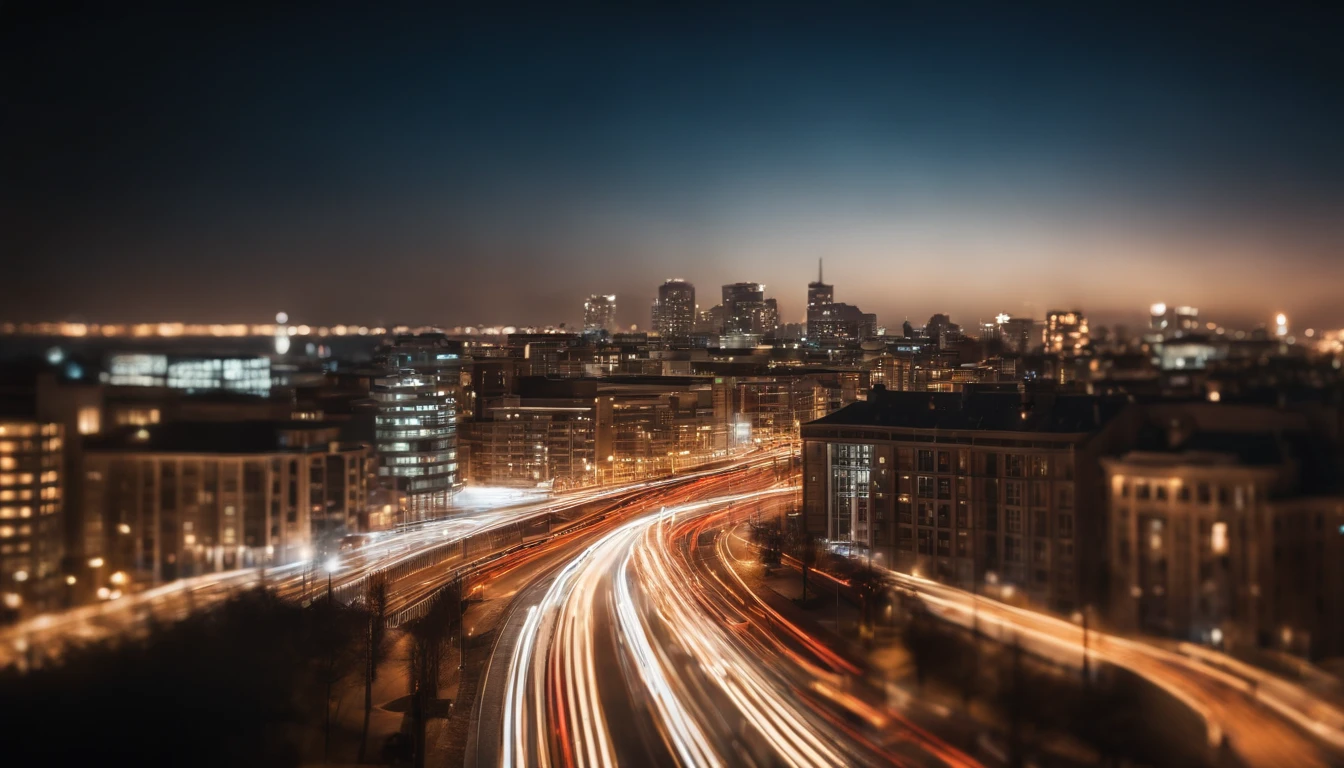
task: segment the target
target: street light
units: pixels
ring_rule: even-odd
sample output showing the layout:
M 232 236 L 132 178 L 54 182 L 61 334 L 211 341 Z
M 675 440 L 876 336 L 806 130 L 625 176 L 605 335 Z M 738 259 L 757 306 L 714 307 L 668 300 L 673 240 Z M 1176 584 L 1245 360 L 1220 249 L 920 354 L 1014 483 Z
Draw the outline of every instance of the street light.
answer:
M 328 576 L 328 585 L 327 596 L 329 605 L 332 599 L 332 576 L 339 568 L 340 562 L 338 557 L 332 556 L 325 561 L 324 566 Z
M 1088 606 L 1084 606 L 1081 611 L 1075 611 L 1072 616 L 1073 622 L 1081 624 L 1082 630 L 1082 672 L 1085 685 L 1090 684 L 1089 635 L 1089 622 L 1090 610 Z

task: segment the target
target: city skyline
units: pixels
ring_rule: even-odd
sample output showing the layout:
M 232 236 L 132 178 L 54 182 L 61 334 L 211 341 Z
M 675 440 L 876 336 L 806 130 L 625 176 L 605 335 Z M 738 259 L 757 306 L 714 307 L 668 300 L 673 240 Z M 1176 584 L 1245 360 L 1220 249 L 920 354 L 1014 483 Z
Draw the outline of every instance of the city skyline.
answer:
M 3 294 L 10 319 L 235 321 L 284 309 L 315 322 L 333 322 L 355 306 L 368 323 L 536 324 L 576 319 L 575 298 L 597 291 L 625 296 L 617 320 L 643 327 L 659 281 L 674 273 L 706 287 L 759 279 L 779 301 L 782 320 L 799 322 L 816 258 L 825 258 L 840 300 L 877 313 L 882 322 L 943 312 L 970 319 L 985 311 L 1041 315 L 1052 307 L 1081 306 L 1100 321 L 1137 314 L 1155 300 L 1192 304 L 1230 324 L 1252 325 L 1282 310 L 1305 326 L 1340 326 L 1333 288 L 1341 274 L 1339 106 L 1334 84 L 1342 62 L 1330 35 L 1337 11 L 1288 17 L 1247 10 L 1211 18 L 1177 11 L 1036 15 L 1004 10 L 970 16 L 932 10 L 845 14 L 774 7 L 768 20 L 744 12 L 507 18 L 492 13 L 312 14 L 296 8 L 259 16 L 240 9 L 211 18 L 104 10 L 72 19 L 53 9 L 10 7 L 11 90 L 16 118 L 5 126 L 4 220 L 18 268 Z M 383 272 L 418 276 L 391 293 L 365 290 Z

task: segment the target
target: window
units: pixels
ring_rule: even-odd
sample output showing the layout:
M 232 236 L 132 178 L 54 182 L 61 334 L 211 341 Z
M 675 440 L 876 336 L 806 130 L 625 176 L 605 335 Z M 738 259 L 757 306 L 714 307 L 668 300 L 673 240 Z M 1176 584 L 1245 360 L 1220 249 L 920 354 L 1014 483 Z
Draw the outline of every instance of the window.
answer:
M 897 507 L 898 515 L 898 522 L 904 524 L 912 524 L 912 511 L 911 502 L 907 499 L 898 501 Z
M 963 500 L 958 503 L 956 514 L 956 524 L 958 528 L 965 528 L 969 527 L 969 513 L 967 501 Z
M 911 529 L 902 527 L 898 531 L 898 549 L 903 552 L 911 552 L 913 549 L 913 533 Z
M 998 475 L 998 455 L 994 453 L 987 453 L 984 457 L 984 474 L 988 476 L 993 477 Z
M 1022 533 L 1022 512 L 1019 510 L 1009 509 L 1006 513 L 1006 532 L 1016 534 Z
M 1135 486 L 1135 497 L 1140 500 L 1146 500 L 1150 499 L 1150 487 L 1146 481 L 1136 481 Z
M 963 558 L 969 556 L 969 532 L 964 530 L 957 531 L 956 546 L 956 556 Z
M 921 502 L 918 506 L 918 525 L 929 526 L 934 525 L 934 505 L 926 502 Z
M 1048 514 L 1041 510 L 1034 510 L 1032 513 L 1032 532 L 1034 536 L 1041 537 L 1049 537 L 1048 522 Z
M 1158 501 L 1168 501 L 1168 488 L 1166 484 L 1155 484 L 1155 496 Z
M 1045 482 L 1033 482 L 1031 485 L 1031 505 L 1041 507 L 1048 506 L 1048 496 L 1049 484 Z
M 951 483 L 951 478 L 947 477 L 939 477 L 937 480 L 937 498 L 944 500 L 949 500 L 952 498 Z
M 1021 549 L 1020 540 L 1013 537 L 1005 537 L 1004 542 L 1004 558 L 1005 562 L 1016 563 L 1021 561 Z
M 1191 500 L 1191 495 L 1190 486 L 1187 484 L 1182 484 L 1178 487 L 1177 498 L 1180 502 L 1187 503 Z
M 1007 454 L 1005 457 L 1005 475 L 1009 477 L 1024 477 L 1024 464 L 1022 456 L 1014 454 Z
M 77 420 L 77 426 L 79 434 L 84 435 L 96 434 L 100 431 L 101 417 L 101 410 L 96 406 L 85 406 L 78 409 Z
M 1069 539 L 1073 538 L 1073 515 L 1070 513 L 1060 513 L 1057 517 L 1057 522 L 1059 538 L 1065 539 Z
M 937 512 L 937 525 L 944 528 L 948 527 L 951 521 L 950 506 L 947 504 L 939 504 Z
M 1057 484 L 1057 505 L 1060 510 L 1071 510 L 1073 506 L 1074 497 L 1072 485 L 1063 485 Z
M 941 473 L 951 472 L 951 454 L 947 451 L 939 451 L 937 454 L 937 471 Z
M 904 470 L 913 470 L 913 452 L 911 448 L 898 448 L 897 457 L 898 455 L 898 468 Z
M 1033 542 L 1033 553 L 1032 551 L 1033 562 L 1037 564 L 1044 564 L 1048 562 L 1048 547 L 1046 542 L 1041 540 L 1037 540 Z
M 917 532 L 918 534 L 918 554 L 932 555 L 932 536 L 933 532 L 929 530 L 921 530 Z
M 1031 465 L 1032 469 L 1031 473 L 1033 477 L 1044 478 L 1049 477 L 1049 457 L 1038 456 L 1031 459 Z
M 1005 493 L 1004 499 L 1006 505 L 1013 506 L 1020 506 L 1023 504 L 1022 491 L 1022 484 L 1018 482 L 1007 482 L 1004 487 Z
M 984 515 L 985 527 L 987 531 L 997 531 L 998 527 L 998 510 L 995 508 L 987 508 Z
M 917 496 L 920 498 L 934 498 L 934 478 L 920 475 L 917 479 Z
M 1209 484 L 1205 482 L 1200 482 L 1197 487 L 1197 501 L 1201 504 L 1209 504 L 1211 500 L 1211 494 Z
M 918 464 L 917 468 L 919 471 L 930 472 L 934 471 L 934 453 L 930 450 L 918 450 Z
M 950 533 L 946 531 L 939 531 L 937 534 L 937 554 L 943 557 L 947 557 L 951 555 Z
M 966 474 L 969 472 L 970 460 L 970 452 L 966 449 L 960 449 L 958 452 L 958 463 L 957 470 L 959 474 Z
M 1210 546 L 1214 555 L 1226 555 L 1228 548 L 1228 543 L 1227 526 L 1226 522 L 1217 522 L 1212 525 L 1211 533 Z

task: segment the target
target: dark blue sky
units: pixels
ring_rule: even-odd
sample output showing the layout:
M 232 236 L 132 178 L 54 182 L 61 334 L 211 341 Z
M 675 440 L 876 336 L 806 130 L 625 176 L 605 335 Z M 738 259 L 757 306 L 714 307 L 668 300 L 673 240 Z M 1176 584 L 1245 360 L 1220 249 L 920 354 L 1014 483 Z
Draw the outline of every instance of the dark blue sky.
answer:
M 622 322 L 645 324 L 657 282 L 672 276 L 695 282 L 707 307 L 724 281 L 761 280 L 793 321 L 820 256 L 840 298 L 876 312 L 887 325 L 945 310 L 964 323 L 1005 311 L 1040 317 L 1048 306 L 1080 305 L 1102 319 L 1138 315 L 1152 301 L 1197 304 L 1215 319 L 1250 324 L 1282 308 L 1300 325 L 1344 326 L 1339 290 L 1344 284 L 1344 57 L 1339 14 L 1271 7 L 1221 16 L 1060 6 L 1051 12 L 936 3 L 757 8 L 694 12 L 675 7 L 604 14 L 493 8 L 493 12 L 218 8 L 210 13 L 0 4 L 3 25 L 2 218 L 8 279 L 0 283 L 1 319 L 33 319 L 260 321 L 282 308 L 302 322 L 545 323 L 577 319 L 585 293 L 617 292 Z

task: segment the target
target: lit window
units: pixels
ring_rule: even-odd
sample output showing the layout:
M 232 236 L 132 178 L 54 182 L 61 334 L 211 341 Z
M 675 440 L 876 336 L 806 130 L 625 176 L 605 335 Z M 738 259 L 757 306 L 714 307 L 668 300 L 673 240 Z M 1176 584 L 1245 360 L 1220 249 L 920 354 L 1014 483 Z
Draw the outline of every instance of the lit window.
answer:
M 100 431 L 101 421 L 101 414 L 100 409 L 96 406 L 86 406 L 79 409 L 77 417 L 77 427 L 80 435 L 86 435 L 96 434 Z
M 1212 525 L 1210 543 L 1213 554 L 1218 555 L 1226 554 L 1228 549 L 1227 526 L 1226 522 L 1217 522 Z

